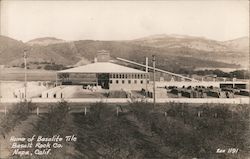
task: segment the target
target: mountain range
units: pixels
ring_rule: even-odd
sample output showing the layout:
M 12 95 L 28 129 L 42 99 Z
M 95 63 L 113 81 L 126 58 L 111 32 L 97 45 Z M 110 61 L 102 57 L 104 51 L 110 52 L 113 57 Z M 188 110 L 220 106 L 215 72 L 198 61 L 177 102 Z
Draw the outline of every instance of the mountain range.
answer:
M 76 41 L 68 41 L 52 37 L 36 38 L 25 43 L 5 36 L 0 36 L 0 64 L 11 66 L 20 66 L 23 62 L 23 51 L 27 49 L 28 57 L 28 62 L 53 62 L 57 64 L 68 65 L 80 65 L 86 63 L 88 63 L 93 60 L 99 50 L 105 50 L 109 51 L 112 57 L 119 57 L 139 62 L 141 63 L 145 61 L 145 56 L 151 58 L 153 54 L 157 56 L 157 66 L 172 71 L 177 68 L 197 68 L 201 67 L 226 68 L 244 68 L 248 67 L 249 59 L 249 37 L 244 37 L 227 41 L 219 41 L 198 37 L 183 35 L 168 35 L 162 34 L 160 35 L 154 35 L 133 40 L 115 41 L 80 40 Z

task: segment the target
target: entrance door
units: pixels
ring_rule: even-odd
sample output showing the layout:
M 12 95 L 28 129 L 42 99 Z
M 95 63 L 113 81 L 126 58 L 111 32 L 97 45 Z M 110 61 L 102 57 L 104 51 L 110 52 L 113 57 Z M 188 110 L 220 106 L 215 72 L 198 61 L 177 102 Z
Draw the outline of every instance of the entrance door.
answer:
M 100 86 L 104 89 L 109 89 L 109 74 L 107 73 L 103 73 L 101 74 L 97 74 L 98 84 Z

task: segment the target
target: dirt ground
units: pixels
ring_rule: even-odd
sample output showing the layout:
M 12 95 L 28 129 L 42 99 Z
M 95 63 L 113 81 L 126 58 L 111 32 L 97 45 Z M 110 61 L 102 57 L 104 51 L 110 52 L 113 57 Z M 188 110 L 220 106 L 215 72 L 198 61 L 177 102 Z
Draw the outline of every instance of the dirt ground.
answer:
M 30 81 L 55 81 L 56 79 L 56 75 L 55 71 L 38 70 L 32 69 L 33 70 L 28 69 L 27 72 L 27 79 Z M 21 68 L 5 68 L 0 70 L 0 80 L 5 81 L 24 81 L 24 72 L 25 70 Z

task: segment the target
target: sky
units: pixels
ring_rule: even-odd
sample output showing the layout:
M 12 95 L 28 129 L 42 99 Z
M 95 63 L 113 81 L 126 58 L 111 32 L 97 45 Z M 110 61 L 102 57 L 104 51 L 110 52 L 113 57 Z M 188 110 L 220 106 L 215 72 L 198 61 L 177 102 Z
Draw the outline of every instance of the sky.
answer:
M 1 0 L 0 16 L 1 20 L 0 27 L 1 34 L 25 42 L 35 38 L 44 37 L 54 37 L 66 40 L 83 40 L 87 39 L 98 40 L 129 40 L 157 34 L 175 34 L 205 37 L 211 39 L 222 41 L 229 40 L 244 36 L 249 36 L 249 2 L 246 0 L 229 0 L 211 1 L 207 0 L 201 1 L 197 0 L 161 1 L 29 1 Z

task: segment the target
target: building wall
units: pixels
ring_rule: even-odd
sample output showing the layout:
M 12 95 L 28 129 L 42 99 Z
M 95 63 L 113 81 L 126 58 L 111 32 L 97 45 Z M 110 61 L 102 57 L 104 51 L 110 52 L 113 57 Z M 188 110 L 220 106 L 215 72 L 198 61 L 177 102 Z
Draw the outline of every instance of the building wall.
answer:
M 146 81 L 148 80 L 144 79 L 111 79 L 109 80 L 113 82 L 111 84 L 110 82 L 109 89 L 112 90 L 139 90 L 146 89 L 147 86 Z M 130 80 L 130 84 L 129 82 Z
M 112 90 L 139 90 L 146 89 L 148 84 L 147 83 L 147 74 L 115 74 L 111 74 L 110 77 L 109 89 Z

